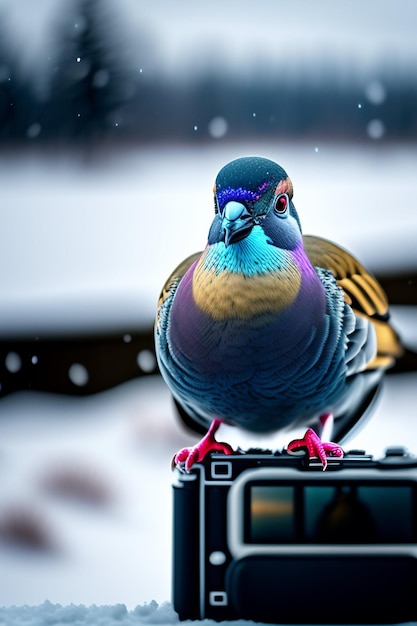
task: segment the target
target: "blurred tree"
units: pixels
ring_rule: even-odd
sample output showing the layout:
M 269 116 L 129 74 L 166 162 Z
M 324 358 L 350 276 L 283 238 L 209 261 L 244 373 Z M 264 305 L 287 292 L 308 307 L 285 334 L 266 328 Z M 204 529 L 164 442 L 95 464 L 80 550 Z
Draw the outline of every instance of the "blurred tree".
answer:
M 79 0 L 73 14 L 68 16 L 58 29 L 58 49 L 57 60 L 51 80 L 47 120 L 49 128 L 49 136 L 53 138 L 59 137 L 89 143 L 117 131 L 124 106 L 133 93 L 133 81 L 129 66 L 127 49 L 114 15 L 108 13 L 109 3 L 98 0 Z
M 16 134 L 16 114 L 14 90 L 15 88 L 14 77 L 14 73 L 11 69 L 11 61 L 5 53 L 2 48 L 0 52 L 0 136 L 2 140 L 7 139 Z M 1 44 L 1 48 L 5 47 Z
M 300 58 L 289 65 L 276 58 L 266 59 L 260 57 L 239 71 L 230 70 L 222 56 L 211 53 L 203 64 L 193 58 L 177 67 L 173 73 L 165 72 L 149 32 L 134 32 L 131 37 L 118 5 L 110 0 L 74 0 L 66 4 L 54 29 L 55 45 L 48 57 L 49 70 L 39 69 L 39 60 L 34 59 L 28 75 L 20 73 L 19 44 L 15 48 L 4 15 L 0 15 L 0 137 L 2 143 L 16 141 L 36 142 L 61 140 L 92 146 L 102 138 L 142 141 L 211 141 L 215 139 L 238 140 L 252 137 L 273 139 L 290 138 L 370 141 L 413 140 L 417 137 L 417 77 L 414 66 L 387 55 L 365 71 L 352 62 L 339 60 L 331 56 Z M 223 129 L 218 133 L 212 123 L 217 120 L 223 122 Z
M 30 123 L 29 111 L 33 110 L 34 102 L 34 96 L 33 91 L 28 81 L 24 80 L 22 76 L 15 52 L 10 43 L 10 37 L 7 37 L 4 15 L 0 15 L 0 137 L 2 143 L 25 139 L 27 136 L 27 130 Z

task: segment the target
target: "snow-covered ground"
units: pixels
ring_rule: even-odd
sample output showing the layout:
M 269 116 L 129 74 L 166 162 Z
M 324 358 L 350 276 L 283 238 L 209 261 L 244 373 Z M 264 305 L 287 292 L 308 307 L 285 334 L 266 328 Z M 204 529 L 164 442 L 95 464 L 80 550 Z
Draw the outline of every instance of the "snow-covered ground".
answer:
M 256 153 L 276 159 L 286 168 L 294 183 L 296 204 L 306 232 L 324 235 L 351 249 L 374 271 L 417 265 L 417 184 L 414 148 L 366 146 L 361 149 L 312 144 L 210 146 L 197 148 L 151 148 L 122 155 L 111 154 L 98 166 L 76 163 L 67 157 L 48 158 L 38 154 L 19 159 L 0 155 L 0 190 L 2 221 L 0 232 L 0 335 L 53 329 L 123 327 L 151 321 L 158 293 L 164 280 L 174 265 L 188 254 L 203 247 L 212 214 L 211 189 L 217 170 L 232 157 Z M 86 616 L 82 607 L 72 609 L 80 623 L 110 623 L 118 611 L 125 623 L 172 622 L 175 618 L 166 602 L 171 598 L 171 458 L 176 449 L 196 440 L 177 425 L 167 389 L 159 378 L 138 379 L 95 396 L 75 399 L 25 391 L 2 399 L 0 403 L 0 606 L 42 605 L 27 623 L 40 624 L 71 620 L 62 605 L 111 605 Z M 417 374 L 389 376 L 373 419 L 349 446 L 364 448 L 378 456 L 387 445 L 402 444 L 417 452 Z M 396 307 L 393 319 L 410 345 L 417 347 L 415 312 Z M 23 623 L 23 609 L 0 610 L 0 623 Z M 250 444 L 237 432 L 224 433 L 233 444 Z M 20 540 L 12 541 L 6 530 L 20 527 Z M 284 445 L 289 436 L 267 444 Z M 54 613 L 49 622 L 40 616 Z
M 77 626 L 140 626 L 144 624 L 172 624 L 178 622 L 178 617 L 168 602 L 160 605 L 154 601 L 130 610 L 123 604 L 94 606 L 77 605 L 73 604 L 64 606 L 47 601 L 37 606 L 15 606 L 7 608 L 0 607 L 0 624 L 7 626 L 60 626 L 64 624 L 73 624 Z

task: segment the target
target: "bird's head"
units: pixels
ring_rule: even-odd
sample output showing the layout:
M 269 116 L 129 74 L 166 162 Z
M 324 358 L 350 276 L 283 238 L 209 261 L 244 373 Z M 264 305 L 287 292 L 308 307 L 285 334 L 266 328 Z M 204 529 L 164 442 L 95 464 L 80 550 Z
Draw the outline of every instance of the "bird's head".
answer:
M 301 225 L 294 205 L 292 201 L 293 191 L 292 183 L 284 169 L 276 163 L 268 159 L 260 157 L 243 157 L 226 164 L 218 173 L 214 188 L 215 217 L 211 226 L 208 244 L 223 242 L 226 247 L 246 238 L 257 225 L 261 227 L 272 245 L 289 250 L 293 249 L 301 240 Z

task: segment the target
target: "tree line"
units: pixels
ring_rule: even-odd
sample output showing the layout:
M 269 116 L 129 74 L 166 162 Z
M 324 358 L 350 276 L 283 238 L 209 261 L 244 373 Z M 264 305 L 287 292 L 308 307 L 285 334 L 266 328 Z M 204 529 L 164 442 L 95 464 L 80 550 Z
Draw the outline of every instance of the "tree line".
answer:
M 54 58 L 39 90 L 39 76 L 23 74 L 5 36 L 0 31 L 0 145 L 36 143 L 45 144 L 88 142 L 93 143 L 103 139 L 138 142 L 165 141 L 202 141 L 216 139 L 311 137 L 346 140 L 374 139 L 408 141 L 417 139 L 417 76 L 414 68 L 398 70 L 393 59 L 383 59 L 370 78 L 351 69 L 350 76 L 341 78 L 339 67 L 327 59 L 319 68 L 317 61 L 301 61 L 295 72 L 272 66 L 234 73 L 224 69 L 220 59 L 199 70 L 184 71 L 180 79 L 157 72 L 148 72 L 138 57 L 133 64 L 123 40 L 123 33 L 112 17 L 104 15 L 101 0 L 77 0 L 72 20 L 67 20 L 57 27 Z

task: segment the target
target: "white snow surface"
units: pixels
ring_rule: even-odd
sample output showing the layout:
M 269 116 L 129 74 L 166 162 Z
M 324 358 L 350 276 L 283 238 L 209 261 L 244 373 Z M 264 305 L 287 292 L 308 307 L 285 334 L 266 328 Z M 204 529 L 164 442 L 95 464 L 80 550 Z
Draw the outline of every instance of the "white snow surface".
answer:
M 2 202 L 2 226 L 0 230 L 0 332 L 3 337 L 11 333 L 54 332 L 132 326 L 151 322 L 158 293 L 167 275 L 183 257 L 203 247 L 212 215 L 211 188 L 218 169 L 230 159 L 246 154 L 260 154 L 275 159 L 286 168 L 295 186 L 295 202 L 306 232 L 324 235 L 352 250 L 372 271 L 416 267 L 417 193 L 414 149 L 397 146 L 356 148 L 313 144 L 281 145 L 211 145 L 194 150 L 175 147 L 144 149 L 122 155 L 112 154 L 98 166 L 77 163 L 67 157 L 48 158 L 39 154 L 20 158 L 0 156 L 0 183 Z M 0 625 L 173 623 L 177 618 L 171 606 L 171 459 L 175 451 L 198 440 L 176 422 L 168 390 L 159 377 L 134 380 L 95 396 L 78 398 L 23 391 L 0 400 L 0 530 L 7 514 L 32 520 L 48 540 L 46 549 L 0 538 L 0 608 Z M 404 445 L 417 454 L 417 373 L 388 376 L 373 417 L 347 448 L 362 448 L 378 456 L 390 445 Z M 104 491 L 105 499 L 97 500 L 63 490 L 52 492 L 47 481 L 61 472 L 74 475 L 78 471 Z M 219 438 L 244 447 L 262 444 L 268 447 L 283 447 L 297 432 L 259 441 L 224 426 Z M 417 348 L 416 309 L 393 307 L 393 321 L 409 344 Z
M 111 626 L 115 625 L 132 626 L 139 626 L 143 624 L 172 624 L 178 622 L 178 616 L 168 602 L 160 605 L 154 601 L 144 605 L 136 607 L 132 610 L 128 610 L 124 604 L 98 606 L 72 605 L 63 606 L 46 601 L 42 604 L 37 606 L 25 606 L 5 608 L 0 608 L 0 624 L 6 626 L 60 626 L 64 624 L 72 624 L 76 626 Z

